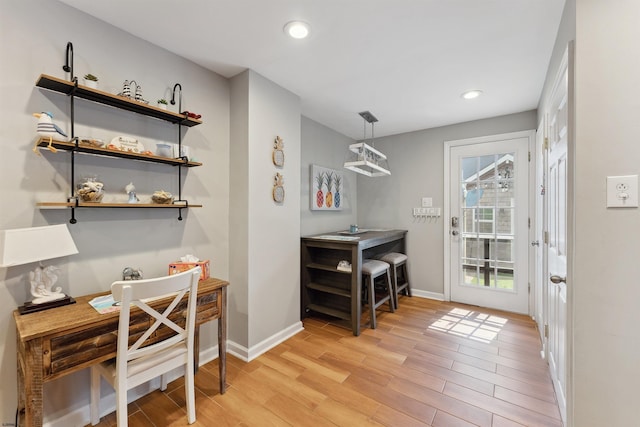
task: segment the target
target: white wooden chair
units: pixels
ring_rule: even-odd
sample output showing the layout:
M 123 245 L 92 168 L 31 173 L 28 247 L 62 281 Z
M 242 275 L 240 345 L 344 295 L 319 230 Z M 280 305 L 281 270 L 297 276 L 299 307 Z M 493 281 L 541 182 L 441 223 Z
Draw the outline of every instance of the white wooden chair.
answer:
M 167 384 L 166 373 L 181 366 L 185 366 L 185 388 L 188 424 L 192 424 L 196 421 L 194 382 L 194 338 L 197 289 L 201 268 L 199 267 L 177 274 L 158 278 L 130 281 L 116 281 L 110 287 L 115 300 L 121 303 L 117 341 L 117 357 L 111 360 L 91 367 L 91 424 L 96 425 L 100 420 L 99 404 L 100 398 L 100 378 L 104 377 L 116 391 L 116 411 L 117 425 L 121 427 L 127 426 L 127 390 L 137 386 L 161 375 L 161 389 L 165 391 Z M 129 326 L 132 306 L 137 306 L 155 320 L 146 331 L 135 330 L 130 333 Z M 175 309 L 186 294 L 189 298 L 185 314 L 177 314 L 186 316 L 184 329 L 169 318 L 169 314 L 178 313 Z M 170 297 L 176 296 L 162 314 L 146 304 L 160 297 Z M 148 345 L 144 342 L 149 338 L 155 339 L 157 329 L 163 325 L 172 329 L 176 334 L 168 333 L 166 338 Z M 128 345 L 134 339 L 135 343 Z

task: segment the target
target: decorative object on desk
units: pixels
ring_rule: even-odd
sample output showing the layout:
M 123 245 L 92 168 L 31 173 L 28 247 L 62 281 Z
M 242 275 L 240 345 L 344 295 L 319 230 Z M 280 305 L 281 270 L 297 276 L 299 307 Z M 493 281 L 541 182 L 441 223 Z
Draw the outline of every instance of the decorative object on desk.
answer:
M 388 164 L 387 158 L 384 154 L 373 147 L 374 135 L 374 124 L 379 120 L 368 111 L 358 113 L 364 120 L 364 136 L 363 141 L 350 145 L 349 150 L 348 157 L 344 164 L 344 168 L 348 169 L 363 175 L 370 177 L 377 177 L 391 175 Z M 366 130 L 367 122 L 371 124 L 371 145 L 366 144 Z
M 358 232 L 358 225 L 356 224 L 351 224 L 350 227 L 349 232 L 353 234 Z
M 143 279 L 143 273 L 141 269 L 140 268 L 136 269 L 134 269 L 131 267 L 125 267 L 123 270 L 122 275 L 123 279 L 121 280 L 139 280 Z
M 153 202 L 153 203 L 162 204 L 170 204 L 172 203 L 174 199 L 172 194 L 163 190 L 159 190 L 154 192 L 151 198 Z
M 157 100 L 157 104 L 158 108 L 160 108 L 164 110 L 167 110 L 168 106 L 168 101 L 167 103 L 166 99 L 162 98 L 162 99 Z
M 97 203 L 101 202 L 104 195 L 104 186 L 102 182 L 98 181 L 96 176 L 92 176 L 86 178 L 77 186 L 76 195 L 82 202 Z
M 57 149 L 52 145 L 53 137 L 61 136 L 67 139 L 67 134 L 55 124 L 52 121 L 53 115 L 49 112 L 43 112 L 39 113 L 33 113 L 33 116 L 38 118 L 37 129 L 37 134 L 41 137 L 50 139 L 47 148 L 52 152 L 57 152 Z M 37 148 L 39 141 L 36 142 L 33 148 L 33 152 L 40 155 L 38 148 Z
M 343 195 L 344 197 L 343 189 L 344 177 L 341 171 L 334 170 L 316 165 L 310 165 L 310 210 L 316 210 L 337 211 L 342 210 L 344 204 Z
M 145 148 L 143 144 L 136 139 L 132 137 L 128 136 L 117 136 L 112 139 L 110 143 L 107 147 L 109 149 L 132 153 L 140 154 L 144 152 Z
M 280 173 L 276 173 L 274 180 L 274 184 L 273 188 L 272 193 L 273 200 L 277 203 L 283 203 L 285 196 L 285 190 L 283 184 L 283 177 Z
M 125 192 L 127 193 L 128 197 L 128 203 L 130 204 L 134 204 L 139 202 L 139 198 L 137 196 L 135 192 L 135 187 L 131 181 L 126 187 L 125 185 Z
M 173 157 L 174 152 L 173 147 L 171 144 L 163 143 L 159 143 L 157 144 L 156 145 L 156 155 L 162 157 L 166 157 L 170 158 Z
M 180 258 L 180 260 L 169 264 L 169 275 L 173 275 L 197 267 L 201 267 L 201 273 L 200 280 L 204 280 L 210 278 L 210 260 L 201 260 L 197 257 L 191 254 L 188 254 Z
M 0 231 L 0 267 L 9 267 L 57 258 L 78 253 L 77 249 L 66 225 L 58 225 L 6 230 Z M 30 292 L 34 299 L 18 309 L 21 314 L 25 314 L 59 306 L 75 303 L 74 299 L 62 293 L 61 287 L 54 287 L 58 278 L 56 273 L 58 269 L 53 266 L 45 266 L 41 264 L 29 274 Z
M 92 74 L 89 73 L 84 76 L 84 85 L 90 88 L 97 89 L 98 85 L 98 77 Z
M 283 167 L 285 159 L 284 152 L 284 144 L 283 140 L 280 136 L 276 136 L 274 143 L 274 148 L 272 154 L 272 160 L 275 166 L 279 167 Z

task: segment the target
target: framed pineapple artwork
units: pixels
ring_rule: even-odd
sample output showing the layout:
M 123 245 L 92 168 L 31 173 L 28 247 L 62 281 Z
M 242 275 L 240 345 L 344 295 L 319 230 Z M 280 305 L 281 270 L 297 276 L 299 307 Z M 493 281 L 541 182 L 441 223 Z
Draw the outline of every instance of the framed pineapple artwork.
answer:
M 310 209 L 313 210 L 337 211 L 342 210 L 344 203 L 344 178 L 342 172 L 336 170 L 323 167 L 316 165 L 311 165 L 310 170 Z

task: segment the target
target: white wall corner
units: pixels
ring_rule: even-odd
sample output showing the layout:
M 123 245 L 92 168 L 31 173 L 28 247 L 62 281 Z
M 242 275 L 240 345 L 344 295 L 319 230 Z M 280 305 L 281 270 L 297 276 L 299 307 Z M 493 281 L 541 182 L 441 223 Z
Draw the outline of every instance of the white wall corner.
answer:
M 233 355 L 246 362 L 248 362 L 254 359 L 300 332 L 304 329 L 302 322 L 298 321 L 292 325 L 271 336 L 250 348 L 243 346 L 231 341 L 228 341 L 228 353 Z

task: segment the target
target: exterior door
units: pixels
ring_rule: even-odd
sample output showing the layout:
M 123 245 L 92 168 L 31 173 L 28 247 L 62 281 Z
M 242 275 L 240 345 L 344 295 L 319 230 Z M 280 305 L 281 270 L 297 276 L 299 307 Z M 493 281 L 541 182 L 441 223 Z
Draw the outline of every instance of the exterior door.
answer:
M 548 189 L 547 210 L 548 235 L 546 244 L 548 272 L 545 282 L 547 290 L 548 358 L 550 371 L 554 384 L 559 406 L 563 419 L 566 420 L 566 397 L 567 375 L 567 282 L 567 179 L 569 120 L 568 74 L 568 62 L 566 54 L 553 90 L 549 110 L 549 120 L 547 164 Z
M 528 152 L 532 132 L 522 132 L 517 134 L 500 135 L 470 140 L 449 142 L 449 224 L 447 238 L 449 242 L 450 300 L 459 302 L 521 313 L 529 313 L 528 265 L 529 169 Z

